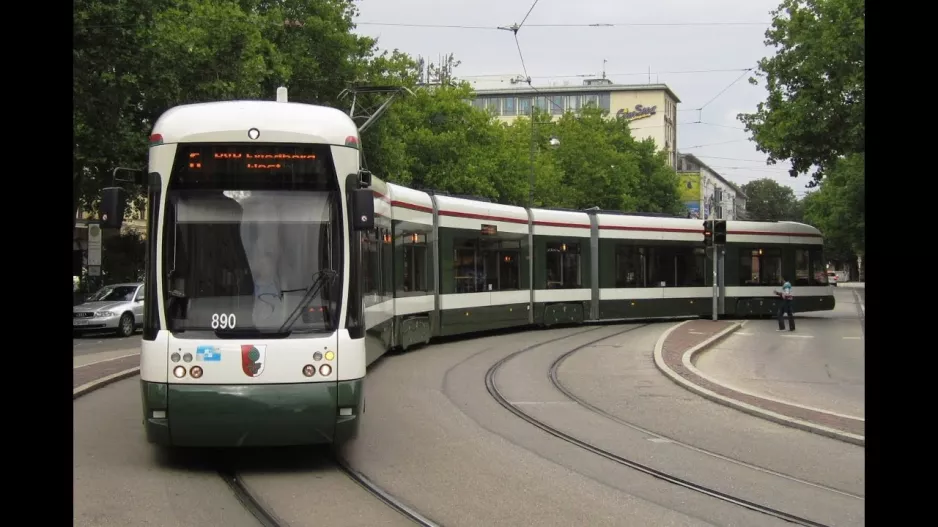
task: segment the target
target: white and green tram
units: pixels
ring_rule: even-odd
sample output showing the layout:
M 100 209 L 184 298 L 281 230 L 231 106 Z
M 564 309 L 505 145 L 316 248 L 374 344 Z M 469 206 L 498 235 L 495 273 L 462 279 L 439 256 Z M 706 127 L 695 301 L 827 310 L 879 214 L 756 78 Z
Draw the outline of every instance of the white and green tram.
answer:
M 356 435 L 364 405 L 362 385 L 366 370 L 364 311 L 358 286 L 360 267 L 357 231 L 374 228 L 374 208 L 369 173 L 361 169 L 360 140 L 356 124 L 345 113 L 331 108 L 287 102 L 283 87 L 276 101 L 236 101 L 186 105 L 172 108 L 159 118 L 150 137 L 149 166 L 146 182 L 150 210 L 147 228 L 147 265 L 140 373 L 145 430 L 149 442 L 167 446 L 272 446 L 342 442 Z M 125 199 L 119 189 L 106 189 L 102 197 L 103 224 L 119 227 Z
M 148 180 L 148 250 L 141 376 L 145 428 L 151 443 L 182 446 L 269 446 L 342 442 L 356 435 L 364 405 L 362 386 L 367 366 L 391 349 L 407 349 L 441 336 L 468 335 L 488 330 L 636 319 L 712 316 L 714 291 L 719 315 L 726 317 L 771 316 L 779 306 L 774 290 L 786 279 L 796 286 L 795 312 L 834 310 L 835 298 L 826 277 L 822 232 L 812 226 L 793 222 L 726 221 L 726 241 L 717 268 L 703 245 L 702 221 L 597 210 L 575 211 L 520 207 L 408 188 L 380 180 L 361 168 L 358 129 L 349 117 L 336 109 L 285 102 L 285 92 L 278 102 L 222 102 L 175 107 L 161 117 L 152 131 Z M 103 227 L 119 227 L 124 205 L 120 190 L 111 188 L 102 194 Z

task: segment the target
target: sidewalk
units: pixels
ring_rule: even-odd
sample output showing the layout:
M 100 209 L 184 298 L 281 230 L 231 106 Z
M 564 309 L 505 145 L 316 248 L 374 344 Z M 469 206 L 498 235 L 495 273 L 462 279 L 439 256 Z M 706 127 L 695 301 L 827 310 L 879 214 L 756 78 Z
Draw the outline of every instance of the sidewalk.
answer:
M 73 368 L 73 390 L 88 383 L 102 379 L 140 366 L 140 355 L 133 355 L 76 367 Z
M 657 367 L 670 378 L 687 389 L 716 402 L 730 406 L 739 410 L 783 424 L 860 445 L 865 445 L 865 425 L 864 421 L 801 407 L 740 392 L 703 377 L 691 362 L 695 354 L 716 343 L 740 327 L 739 323 L 726 321 L 692 320 L 672 327 L 660 337 L 655 349 L 655 362 Z

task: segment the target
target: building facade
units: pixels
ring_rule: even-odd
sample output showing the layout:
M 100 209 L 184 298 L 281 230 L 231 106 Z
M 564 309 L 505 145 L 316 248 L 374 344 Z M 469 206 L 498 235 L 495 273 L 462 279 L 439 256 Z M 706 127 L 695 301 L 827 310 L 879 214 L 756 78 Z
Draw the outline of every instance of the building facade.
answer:
M 477 107 L 491 110 L 502 122 L 510 123 L 519 116 L 530 116 L 533 107 L 555 116 L 563 115 L 567 111 L 576 112 L 590 104 L 607 111 L 609 117 L 628 120 L 634 137 L 638 140 L 653 138 L 659 150 L 667 152 L 669 165 L 673 168 L 677 165 L 676 144 L 677 138 L 676 117 L 677 105 L 681 101 L 666 84 L 625 85 L 614 84 L 607 79 L 587 80 L 581 85 L 552 86 L 533 88 L 516 78 L 503 78 L 484 81 L 466 80 L 475 88 L 476 97 L 471 103 Z
M 688 211 L 688 217 L 704 219 L 716 219 L 739 220 L 745 219 L 746 196 L 739 187 L 723 178 L 720 174 L 708 166 L 692 154 L 677 153 L 678 160 L 676 169 L 679 177 L 681 198 Z

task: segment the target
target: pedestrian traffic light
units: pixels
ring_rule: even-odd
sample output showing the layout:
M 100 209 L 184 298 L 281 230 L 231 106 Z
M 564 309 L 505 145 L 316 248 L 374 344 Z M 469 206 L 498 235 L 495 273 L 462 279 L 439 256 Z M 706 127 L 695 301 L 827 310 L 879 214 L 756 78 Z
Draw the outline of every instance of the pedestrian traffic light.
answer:
M 727 227 L 726 220 L 716 220 L 714 225 L 713 236 L 714 241 L 712 242 L 716 245 L 726 245 L 726 236 L 727 234 L 726 229 Z
M 713 245 L 713 235 L 712 224 L 713 222 L 709 220 L 705 220 L 703 223 L 704 231 L 703 230 L 704 238 L 704 242 L 705 246 L 709 246 Z

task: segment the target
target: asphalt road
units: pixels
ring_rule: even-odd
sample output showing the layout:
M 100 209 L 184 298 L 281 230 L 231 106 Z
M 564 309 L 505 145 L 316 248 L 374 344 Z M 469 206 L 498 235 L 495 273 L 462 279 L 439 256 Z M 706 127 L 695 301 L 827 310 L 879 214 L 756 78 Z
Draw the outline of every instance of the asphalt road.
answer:
M 865 376 L 864 335 L 853 290 L 845 288 L 835 288 L 836 307 L 832 312 L 810 313 L 796 316 L 796 332 L 777 332 L 776 320 L 749 320 L 736 332 L 713 348 L 698 356 L 696 363 L 697 368 L 716 381 L 740 390 L 826 411 L 862 418 L 865 414 Z
M 615 326 L 534 331 L 450 342 L 383 358 L 369 369 L 365 390 L 367 405 L 360 434 L 344 451 L 352 466 L 394 495 L 443 525 L 789 525 L 780 521 L 668 483 L 620 465 L 551 436 L 516 417 L 496 403 L 484 386 L 485 371 L 510 352 L 539 343 L 547 343 L 504 364 L 495 382 L 518 407 L 579 438 L 664 471 L 832 525 L 863 524 L 863 498 L 864 478 L 864 450 L 737 412 L 692 395 L 657 372 L 651 358 L 655 340 L 671 323 L 660 323 L 585 348 L 569 358 L 558 372 L 568 389 L 621 418 L 651 430 L 651 435 L 600 416 L 572 402 L 548 384 L 547 369 L 551 361 L 570 349 L 627 327 Z M 167 459 L 146 442 L 141 425 L 138 378 L 130 378 L 74 401 L 74 438 L 75 525 L 256 525 L 214 471 L 221 464 L 241 469 L 245 483 L 289 525 L 403 525 L 402 519 L 334 469 L 317 449 L 191 455 Z M 656 433 L 695 445 L 696 450 L 655 437 Z M 122 353 L 120 347 L 75 358 Z M 139 339 L 98 339 L 116 341 L 139 347 Z M 821 484 L 841 489 L 841 493 L 820 489 Z M 788 473 L 788 479 L 767 471 Z M 81 369 L 94 370 L 104 362 Z
M 132 377 L 83 396 L 74 402 L 74 477 L 74 523 L 76 527 L 110 525 L 206 526 L 257 527 L 258 521 L 247 512 L 217 473 L 220 468 L 236 469 L 252 491 L 260 493 L 265 504 L 290 526 L 336 525 L 349 526 L 401 526 L 409 524 L 407 520 L 373 497 L 337 469 L 324 449 L 253 450 L 236 452 L 213 449 L 197 449 L 169 455 L 146 442 L 141 422 L 139 377 Z

